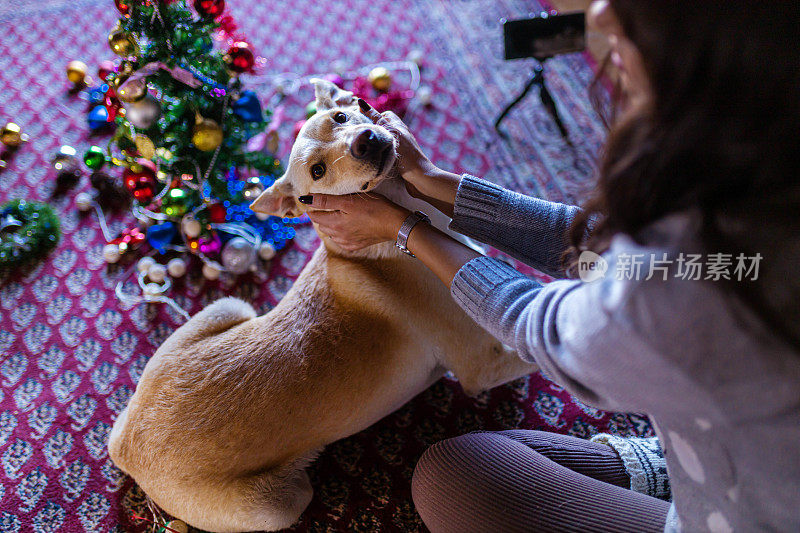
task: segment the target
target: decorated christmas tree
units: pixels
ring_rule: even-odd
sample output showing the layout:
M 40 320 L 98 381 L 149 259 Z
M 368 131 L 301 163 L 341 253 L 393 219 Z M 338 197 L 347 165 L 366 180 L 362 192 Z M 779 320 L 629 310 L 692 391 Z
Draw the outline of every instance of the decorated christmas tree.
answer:
M 84 154 L 84 162 L 93 172 L 94 198 L 82 192 L 76 200 L 79 208 L 87 211 L 104 200 L 116 204 L 128 202 L 139 223 L 111 239 L 104 250 L 105 260 L 113 264 L 125 256 L 146 257 L 139 260 L 140 282 L 144 290 L 158 295 L 167 276 L 180 277 L 187 269 L 186 251 L 197 256 L 203 263 L 203 275 L 213 280 L 224 270 L 236 275 L 257 268 L 258 256 L 267 261 L 293 237 L 295 219 L 258 216 L 247 207 L 283 171 L 275 155 L 262 149 L 248 150 L 248 141 L 266 130 L 271 114 L 263 111 L 256 93 L 246 89 L 239 75 L 253 71 L 259 60 L 225 11 L 224 0 L 195 0 L 191 9 L 183 0 L 114 0 L 121 17 L 107 39 L 111 49 L 121 59 L 100 64 L 98 84 L 90 82 L 86 65 L 76 60 L 68 65 L 68 77 L 89 101 L 87 124 L 99 135 L 108 129 L 110 137 L 106 147 L 93 146 Z M 67 146 L 54 161 L 63 176 L 75 171 Z M 127 198 L 115 195 L 114 181 L 124 184 L 116 188 Z

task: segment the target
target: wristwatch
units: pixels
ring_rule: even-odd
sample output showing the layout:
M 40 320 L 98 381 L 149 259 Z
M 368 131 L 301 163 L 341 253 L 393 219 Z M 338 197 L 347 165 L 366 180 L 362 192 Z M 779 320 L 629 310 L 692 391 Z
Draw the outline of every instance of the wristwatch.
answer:
M 431 223 L 430 217 L 421 211 L 416 211 L 407 217 L 399 229 L 395 246 L 404 253 L 412 257 L 416 257 L 407 247 L 407 242 L 411 231 L 417 223 L 422 222 Z

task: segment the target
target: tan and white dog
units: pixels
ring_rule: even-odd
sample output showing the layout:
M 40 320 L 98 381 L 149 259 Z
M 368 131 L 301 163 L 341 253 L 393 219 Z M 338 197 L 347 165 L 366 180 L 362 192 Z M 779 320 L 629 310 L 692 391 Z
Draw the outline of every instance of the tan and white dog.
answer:
M 468 394 L 475 394 L 536 370 L 478 326 L 454 303 L 446 287 L 422 264 L 386 243 L 348 254 L 323 235 L 323 242 L 285 297 L 268 314 L 259 317 L 248 303 L 227 297 L 208 306 L 170 336 L 147 363 L 134 395 L 113 426 L 108 447 L 110 456 L 162 509 L 194 526 L 220 532 L 282 529 L 295 523 L 312 498 L 312 489 L 305 469 L 325 445 L 361 431 L 404 404 L 451 370 Z M 299 214 L 307 208 L 295 198 L 312 193 L 344 194 L 373 189 L 412 210 L 423 206 L 408 195 L 399 178 L 391 178 L 397 140 L 386 130 L 358 112 L 352 95 L 325 81 L 315 80 L 317 113 L 303 127 L 293 147 L 286 173 L 255 201 L 252 209 L 278 215 Z M 445 231 L 447 220 L 443 215 L 433 223 Z

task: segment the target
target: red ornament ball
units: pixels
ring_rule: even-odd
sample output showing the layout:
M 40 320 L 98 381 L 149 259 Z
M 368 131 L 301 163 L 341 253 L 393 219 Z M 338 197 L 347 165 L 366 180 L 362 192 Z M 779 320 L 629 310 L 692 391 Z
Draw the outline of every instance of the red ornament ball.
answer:
M 144 204 L 148 204 L 153 198 L 155 193 L 151 186 L 143 186 L 133 190 L 133 196 L 139 203 Z
M 149 203 L 153 198 L 155 194 L 156 184 L 156 165 L 151 161 L 143 158 L 139 158 L 128 168 L 123 172 L 123 179 L 125 186 L 133 195 L 136 200 L 141 203 Z
M 144 242 L 147 236 L 139 228 L 135 227 L 124 230 L 117 238 L 109 241 L 109 244 L 115 244 L 120 246 L 120 251 L 123 252 L 129 248 L 138 246 Z
M 225 222 L 226 218 L 226 210 L 224 206 L 220 203 L 215 203 L 208 206 L 208 210 L 209 216 L 210 221 L 216 223 L 221 223 Z
M 120 13 L 124 16 L 129 16 L 131 8 L 130 5 L 130 0 L 114 0 L 116 6 Z
M 234 43 L 228 50 L 226 59 L 229 69 L 237 73 L 241 73 L 252 70 L 255 64 L 255 56 L 248 43 L 240 41 Z
M 116 68 L 113 62 L 109 60 L 104 60 L 99 64 L 98 71 L 98 76 L 101 80 L 106 81 L 109 75 L 116 72 Z
M 194 0 L 193 4 L 198 14 L 202 17 L 206 17 L 217 18 L 223 13 L 225 5 L 224 0 Z

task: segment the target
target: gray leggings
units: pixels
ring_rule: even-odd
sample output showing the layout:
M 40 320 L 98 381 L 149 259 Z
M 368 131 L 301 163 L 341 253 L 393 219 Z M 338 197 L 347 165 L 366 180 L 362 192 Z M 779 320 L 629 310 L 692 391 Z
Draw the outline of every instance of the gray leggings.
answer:
M 567 436 L 539 431 L 511 430 L 496 432 L 476 432 L 436 443 L 425 452 L 416 466 L 412 482 L 412 496 L 417 509 L 425 524 L 432 532 L 489 533 L 580 531 L 605 532 L 650 532 L 663 531 L 670 503 L 629 490 L 630 480 L 618 455 L 607 445 Z

